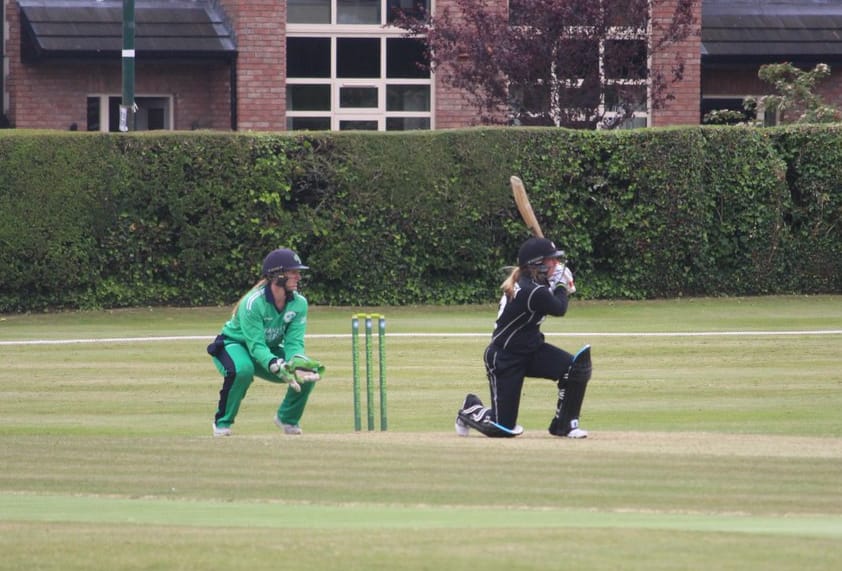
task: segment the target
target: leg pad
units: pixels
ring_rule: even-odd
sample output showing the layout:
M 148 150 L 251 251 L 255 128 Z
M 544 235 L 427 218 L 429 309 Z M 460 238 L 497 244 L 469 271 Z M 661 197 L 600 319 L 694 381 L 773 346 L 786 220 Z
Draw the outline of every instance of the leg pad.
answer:
M 559 391 L 556 411 L 548 429 L 551 434 L 565 437 L 571 430 L 578 429 L 578 421 L 587 385 L 592 373 L 592 367 L 590 351 L 590 346 L 586 345 L 575 355 L 567 371 L 558 382 Z

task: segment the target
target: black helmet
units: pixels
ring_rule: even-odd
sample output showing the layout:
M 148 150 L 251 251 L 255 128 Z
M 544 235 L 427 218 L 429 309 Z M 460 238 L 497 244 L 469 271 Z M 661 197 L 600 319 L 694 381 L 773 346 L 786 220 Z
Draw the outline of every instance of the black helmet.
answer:
M 561 258 L 565 257 L 565 252 L 558 249 L 552 241 L 544 238 L 532 237 L 525 241 L 521 246 L 518 253 L 518 265 L 521 267 L 540 264 L 544 258 Z
M 305 270 L 310 268 L 303 264 L 300 258 L 294 251 L 284 248 L 280 248 L 269 253 L 264 259 L 262 267 L 262 276 L 271 278 L 280 274 L 287 270 Z

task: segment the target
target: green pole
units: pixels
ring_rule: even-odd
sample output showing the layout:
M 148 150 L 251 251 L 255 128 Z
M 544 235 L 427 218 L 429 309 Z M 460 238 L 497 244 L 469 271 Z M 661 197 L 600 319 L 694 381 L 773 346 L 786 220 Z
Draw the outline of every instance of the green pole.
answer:
M 355 314 L 351 317 L 352 336 L 351 340 L 352 348 L 352 382 L 354 418 L 355 431 L 361 431 L 361 413 L 360 390 L 359 365 L 358 354 L 359 322 L 359 316 Z
M 374 419 L 375 415 L 374 406 L 374 396 L 373 367 L 372 360 L 373 356 L 372 323 L 372 315 L 365 315 L 365 339 L 366 345 L 365 350 L 366 380 L 367 427 L 369 431 L 374 430 Z
M 120 109 L 119 131 L 123 132 L 135 130 L 135 48 L 135 0 L 123 0 L 123 25 L 122 30 L 123 34 L 122 63 L 122 99 Z
M 385 343 L 386 325 L 385 316 L 380 315 L 378 320 L 379 324 L 379 339 L 378 343 L 379 355 L 379 379 L 380 401 L 380 427 L 381 431 L 387 431 L 387 402 L 386 375 L 385 371 L 386 363 Z

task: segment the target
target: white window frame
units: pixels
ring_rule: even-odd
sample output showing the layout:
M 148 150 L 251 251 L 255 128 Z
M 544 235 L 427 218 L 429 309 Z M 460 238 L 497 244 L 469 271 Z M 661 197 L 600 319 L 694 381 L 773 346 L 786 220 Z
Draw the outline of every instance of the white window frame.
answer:
M 610 121 L 617 117 L 617 113 L 606 109 L 605 92 L 606 88 L 613 85 L 634 85 L 646 87 L 646 109 L 641 111 L 634 111 L 629 120 L 633 121 L 640 119 L 644 120 L 646 126 L 650 126 L 650 112 L 652 105 L 651 82 L 648 73 L 646 79 L 613 79 L 605 77 L 605 42 L 612 40 L 642 40 L 647 42 L 647 48 L 651 48 L 650 40 L 651 34 L 651 17 L 649 23 L 649 28 L 615 27 L 609 28 L 606 36 L 598 39 L 598 71 L 600 79 L 600 98 L 597 108 L 598 115 L 604 119 L 595 125 L 598 130 L 605 128 L 605 121 Z M 558 127 L 560 123 L 560 113 L 558 93 L 554 88 L 550 96 L 550 113 Z M 572 27 L 569 30 L 571 38 L 575 38 L 582 31 L 588 32 L 588 28 Z M 570 87 L 579 86 L 585 81 L 581 78 L 572 78 L 565 81 Z M 652 60 L 651 49 L 647 49 L 647 70 L 651 70 Z M 550 72 L 555 79 L 555 66 Z M 558 81 L 553 85 L 559 85 Z
M 645 86 L 647 91 L 646 100 L 646 109 L 642 111 L 634 111 L 628 120 L 633 121 L 639 119 L 645 120 L 645 127 L 650 125 L 651 93 L 651 83 L 648 72 L 646 79 L 613 79 L 605 77 L 605 42 L 612 40 L 641 40 L 647 42 L 647 71 L 651 69 L 652 62 L 651 45 L 648 32 L 642 28 L 629 28 L 613 27 L 608 30 L 608 35 L 599 40 L 599 66 L 600 82 L 602 87 L 598 112 L 606 120 L 611 120 L 617 117 L 617 113 L 606 109 L 605 94 L 605 87 L 617 85 Z M 597 126 L 597 130 L 605 128 L 601 121 Z
M 427 79 L 411 78 L 386 78 L 387 46 L 387 39 L 406 39 L 405 30 L 387 24 L 387 0 L 381 0 L 380 24 L 335 24 L 338 15 L 337 0 L 331 0 L 331 24 L 304 24 L 286 23 L 286 37 L 330 38 L 331 67 L 330 78 L 285 78 L 285 85 L 304 85 L 327 84 L 331 85 L 331 98 L 330 111 L 300 111 L 286 110 L 286 118 L 305 117 L 330 117 L 331 130 L 339 130 L 340 121 L 351 120 L 376 120 L 380 131 L 386 130 L 386 119 L 391 118 L 420 118 L 429 120 L 430 130 L 435 129 L 435 80 L 432 72 Z M 338 38 L 377 38 L 380 42 L 380 67 L 381 73 L 379 78 L 337 78 L 336 50 Z M 389 85 L 423 85 L 429 87 L 430 102 L 429 111 L 386 111 L 386 92 Z M 378 88 L 378 108 L 339 109 L 339 89 L 346 86 L 369 86 Z

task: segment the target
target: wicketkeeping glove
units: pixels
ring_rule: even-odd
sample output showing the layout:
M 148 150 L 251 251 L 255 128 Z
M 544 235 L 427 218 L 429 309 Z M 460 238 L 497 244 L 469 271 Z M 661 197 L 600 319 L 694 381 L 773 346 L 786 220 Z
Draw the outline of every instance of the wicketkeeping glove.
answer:
M 283 382 L 288 383 L 290 387 L 297 392 L 301 392 L 301 387 L 294 374 L 289 371 L 288 364 L 283 359 L 275 358 L 270 361 L 269 366 L 269 371 L 279 377 Z
M 325 370 L 325 366 L 318 361 L 310 358 L 304 355 L 295 355 L 287 364 L 287 368 L 299 382 L 314 382 L 320 380 Z
M 572 273 L 565 263 L 556 266 L 554 273 L 550 277 L 549 281 L 550 289 L 555 290 L 558 286 L 564 287 L 568 295 L 575 293 L 576 289 Z

